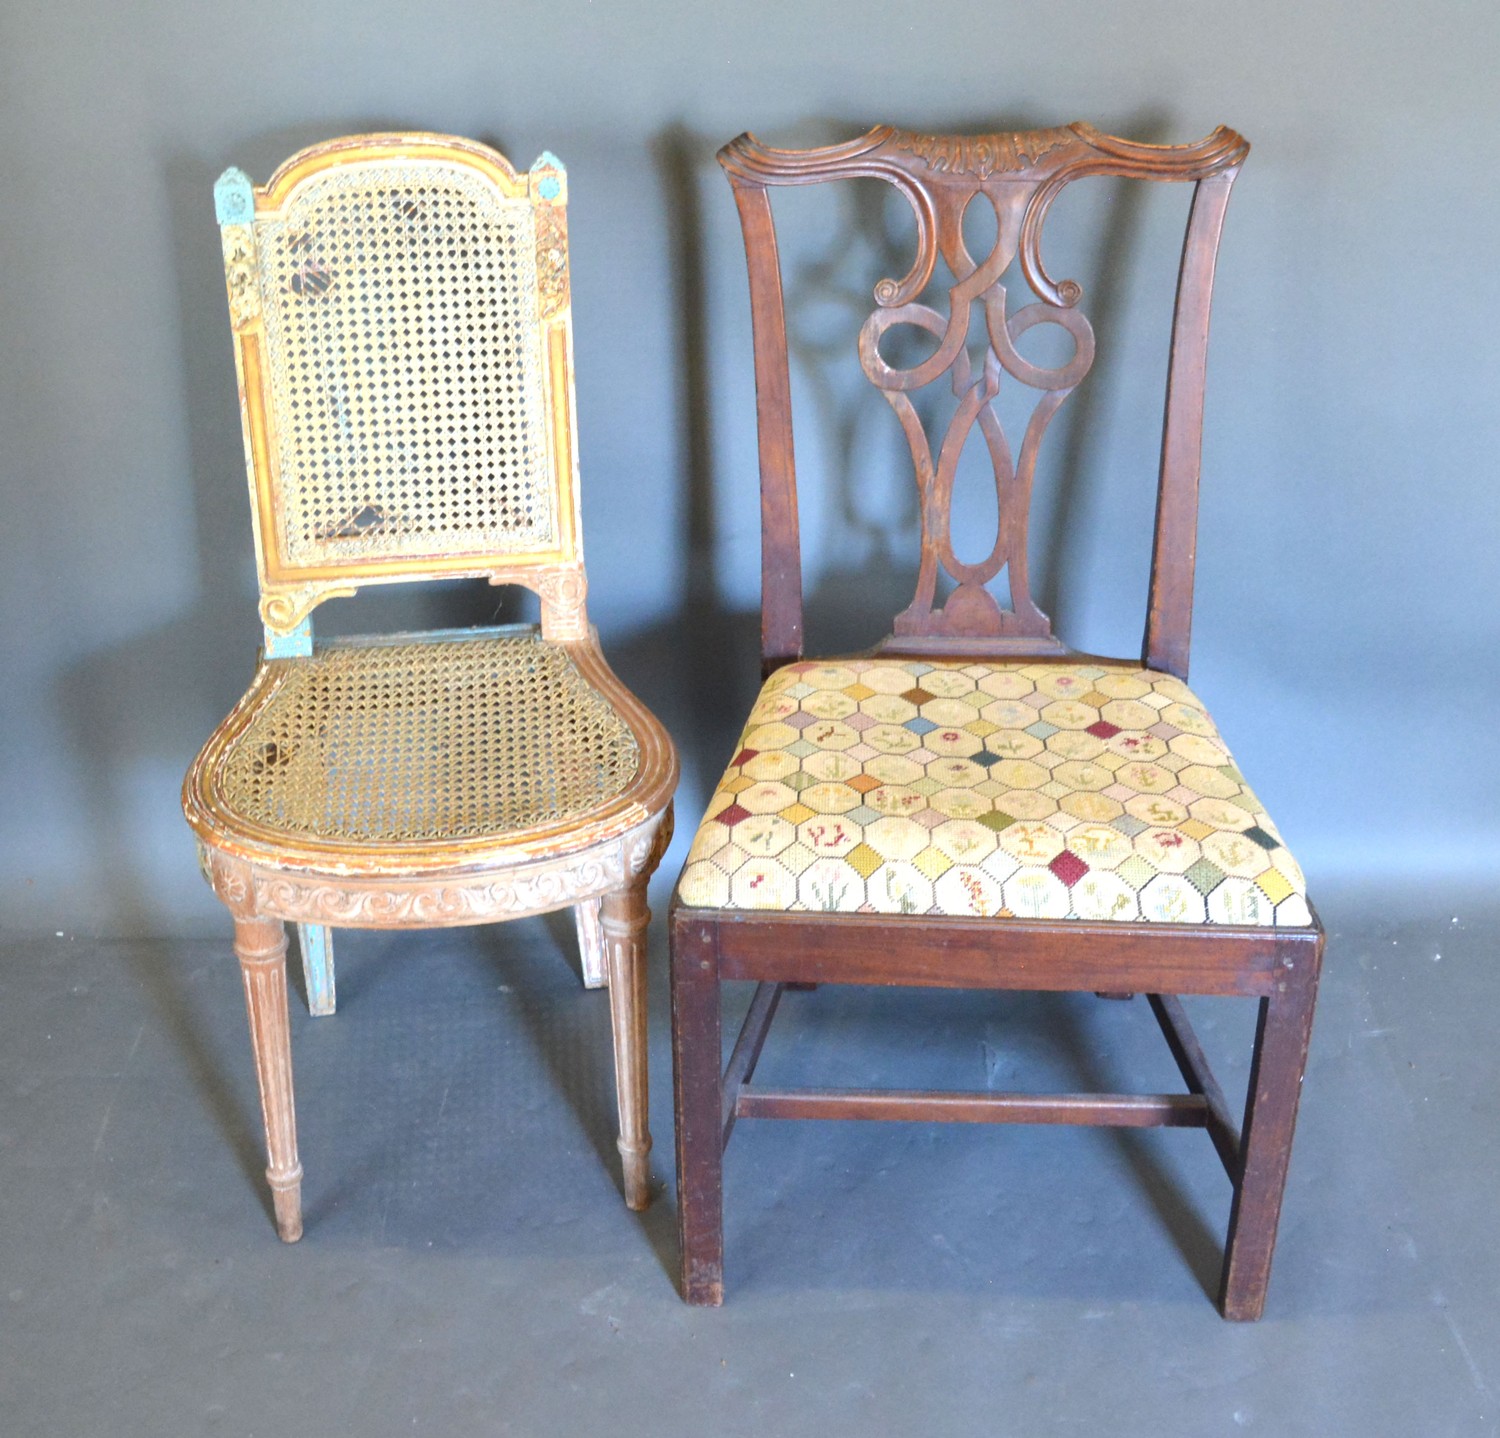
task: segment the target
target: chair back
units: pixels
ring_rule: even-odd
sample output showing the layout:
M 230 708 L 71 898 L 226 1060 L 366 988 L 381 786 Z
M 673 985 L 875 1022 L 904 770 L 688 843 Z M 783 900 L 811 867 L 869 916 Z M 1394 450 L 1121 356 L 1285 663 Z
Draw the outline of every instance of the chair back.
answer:
M 565 641 L 587 635 L 576 460 L 564 168 L 550 153 L 520 174 L 498 152 L 466 140 L 423 134 L 356 136 L 313 147 L 291 158 L 260 188 L 232 168 L 215 185 L 237 362 L 267 653 L 308 652 L 310 611 L 322 600 L 370 584 L 468 576 L 524 585 L 540 594 L 545 637 Z
M 1075 178 L 1104 175 L 1196 183 L 1180 270 L 1171 345 L 1144 656 L 1147 665 L 1185 678 L 1188 663 L 1206 346 L 1215 257 L 1230 187 L 1249 148 L 1241 136 L 1222 127 L 1195 145 L 1160 147 L 1129 142 L 1079 124 L 1045 130 L 977 136 L 935 136 L 880 126 L 848 144 L 799 151 L 770 149 L 746 133 L 723 148 L 718 157 L 735 190 L 749 263 L 757 390 L 762 501 L 762 648 L 768 671 L 802 654 L 802 584 L 785 307 L 769 189 L 856 177 L 882 178 L 907 198 L 917 218 L 917 255 L 905 276 L 881 279 L 857 342 L 860 365 L 894 410 L 911 451 L 920 496 L 921 546 L 916 595 L 883 648 L 910 654 L 1043 655 L 1064 652 L 1031 594 L 1027 560 L 1028 522 L 1037 457 L 1049 423 L 1092 365 L 1096 345 L 1076 281 L 1049 276 L 1040 254 L 1044 220 L 1055 198 Z M 977 563 L 960 562 L 951 543 L 951 503 L 959 454 L 977 424 L 994 473 L 999 525 L 989 556 Z M 1015 450 L 993 404 L 1006 378 L 1042 392 Z M 1053 368 L 1029 362 L 1016 348 L 1021 334 L 1042 323 L 1058 326 L 1071 337 L 1072 357 Z M 957 409 L 935 448 L 913 401 L 912 392 L 939 383 L 950 385 Z M 895 367 L 880 350 L 884 335 L 903 325 L 931 335 L 929 357 L 907 368 Z M 971 256 L 962 233 L 965 210 L 981 196 L 994 211 L 997 237 L 989 255 Z M 941 258 L 950 276 L 946 314 L 921 301 Z M 1015 261 L 1036 300 L 1013 308 L 1001 280 Z M 1011 606 L 1004 609 L 986 586 L 1005 571 Z M 978 323 L 983 360 L 970 359 L 970 330 Z M 939 567 L 955 585 L 938 604 Z

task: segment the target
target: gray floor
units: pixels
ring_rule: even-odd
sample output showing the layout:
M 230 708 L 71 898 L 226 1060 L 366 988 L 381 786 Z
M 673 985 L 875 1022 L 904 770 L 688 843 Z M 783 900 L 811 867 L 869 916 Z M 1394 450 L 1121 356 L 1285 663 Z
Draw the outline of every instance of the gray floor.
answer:
M 1262 1434 L 1459 1435 L 1500 1433 L 1500 1267 L 1493 1223 L 1500 1082 L 1492 1018 L 1500 1008 L 1500 895 L 1322 893 L 1332 943 L 1268 1313 L 1260 1325 L 1228 1326 L 1209 1304 L 1229 1188 L 1202 1134 L 744 1122 L 728 1154 L 728 1305 L 691 1311 L 676 1298 L 663 933 L 653 928 L 653 1124 L 664 1191 L 644 1218 L 628 1214 L 617 1192 L 606 998 L 579 989 L 567 928 L 553 920 L 427 935 L 341 935 L 338 1017 L 313 1021 L 293 998 L 308 1233 L 296 1248 L 276 1242 L 264 1197 L 256 1106 L 237 974 L 226 944 L 97 944 L 67 937 L 0 948 L 0 1139 L 6 1220 L 0 1227 L 0 1435 L 749 1434 Z M 957 1086 L 1175 1086 L 1172 1067 L 1143 1003 L 968 994 L 893 995 L 827 989 L 789 997 L 767 1053 L 765 1074 Z M 1250 1005 L 1198 1000 L 1191 1007 L 1227 1084 L 1243 1085 Z

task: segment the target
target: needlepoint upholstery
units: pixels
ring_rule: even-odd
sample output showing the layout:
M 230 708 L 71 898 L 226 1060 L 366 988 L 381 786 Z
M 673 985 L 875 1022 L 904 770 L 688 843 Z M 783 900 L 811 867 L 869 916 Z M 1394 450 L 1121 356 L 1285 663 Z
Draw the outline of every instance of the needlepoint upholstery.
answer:
M 816 911 L 1303 927 L 1311 923 L 1302 871 L 1242 775 L 1203 704 L 1185 683 L 1159 672 L 1121 665 L 857 658 L 788 664 L 767 680 L 692 846 L 677 894 L 682 905 L 733 910 Z

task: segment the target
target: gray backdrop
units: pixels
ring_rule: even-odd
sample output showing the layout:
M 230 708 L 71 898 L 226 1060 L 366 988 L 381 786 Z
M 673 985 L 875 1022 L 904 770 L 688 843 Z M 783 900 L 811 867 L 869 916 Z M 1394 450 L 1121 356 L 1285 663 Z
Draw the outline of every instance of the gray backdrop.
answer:
M 1254 142 L 1225 231 L 1212 353 L 1193 678 L 1313 881 L 1474 878 L 1495 872 L 1499 487 L 1495 483 L 1500 207 L 1493 179 L 1500 11 L 1490 0 L 1363 4 L 1047 3 L 831 6 L 571 3 L 120 3 L 14 0 L 0 12 L 0 478 L 1 923 L 13 930 L 223 932 L 223 918 L 198 879 L 176 796 L 185 765 L 248 680 L 258 636 L 246 497 L 211 182 L 231 162 L 261 179 L 296 147 L 372 128 L 425 128 L 486 138 L 525 166 L 545 146 L 569 166 L 582 463 L 592 611 L 617 666 L 684 741 L 680 831 L 689 831 L 752 687 L 756 553 L 753 403 L 743 263 L 731 200 L 711 152 L 743 127 L 781 144 L 847 138 L 877 120 L 935 129 L 1034 126 L 1084 119 L 1142 140 L 1192 140 L 1225 121 Z M 1056 254 L 1086 285 L 1105 354 L 1053 456 L 1034 546 L 1042 592 L 1071 643 L 1129 654 L 1139 642 L 1164 316 L 1159 310 L 1178 193 L 1132 203 L 1106 190 L 1077 202 L 1105 219 L 1104 242 Z M 808 201 L 788 215 L 789 283 L 825 301 L 826 320 L 798 334 L 809 555 L 830 642 L 879 636 L 865 601 L 883 585 L 885 542 L 910 511 L 894 481 L 893 435 L 849 445 L 857 399 L 824 379 L 855 268 L 910 239 L 899 216 Z M 473 587 L 336 602 L 319 612 L 336 628 L 488 620 L 497 596 Z M 854 486 L 869 490 L 879 523 L 841 539 L 834 525 Z M 1092 590 L 1074 571 L 1104 565 Z

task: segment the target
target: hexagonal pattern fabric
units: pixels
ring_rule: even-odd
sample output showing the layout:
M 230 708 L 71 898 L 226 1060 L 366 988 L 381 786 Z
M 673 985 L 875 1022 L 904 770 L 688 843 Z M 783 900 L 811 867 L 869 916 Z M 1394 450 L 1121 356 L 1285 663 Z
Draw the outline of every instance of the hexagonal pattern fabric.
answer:
M 867 912 L 1301 927 L 1311 924 L 1302 872 L 1244 779 L 1199 698 L 1173 676 L 1122 665 L 863 658 L 785 666 L 767 681 L 694 841 L 678 890 L 688 906 L 746 910 Z

